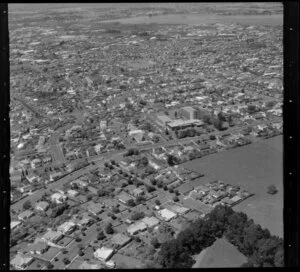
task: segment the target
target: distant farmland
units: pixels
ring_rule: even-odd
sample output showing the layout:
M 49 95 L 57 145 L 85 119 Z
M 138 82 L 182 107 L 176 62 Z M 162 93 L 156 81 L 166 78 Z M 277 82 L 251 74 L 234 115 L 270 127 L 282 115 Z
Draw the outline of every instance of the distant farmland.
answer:
M 257 223 L 270 230 L 272 234 L 283 236 L 283 157 L 282 136 L 278 136 L 273 138 L 265 140 L 246 146 L 218 153 L 190 162 L 183 164 L 187 168 L 204 173 L 207 176 L 213 179 L 219 179 L 233 185 L 238 185 L 256 195 L 242 202 L 233 208 L 236 210 L 244 212 Z M 277 185 L 278 193 L 274 195 L 267 194 L 267 187 L 271 184 Z M 202 183 L 200 178 L 199 183 Z

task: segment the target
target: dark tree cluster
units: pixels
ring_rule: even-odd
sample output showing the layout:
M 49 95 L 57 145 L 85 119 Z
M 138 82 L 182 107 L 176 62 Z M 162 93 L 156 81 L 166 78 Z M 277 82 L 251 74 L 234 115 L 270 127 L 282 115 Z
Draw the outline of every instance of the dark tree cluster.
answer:
M 284 266 L 283 255 L 284 257 L 283 240 L 276 236 L 272 236 L 267 229 L 262 229 L 260 225 L 254 224 L 253 220 L 249 220 L 246 214 L 234 211 L 229 207 L 218 205 L 214 210 L 203 219 L 198 219 L 183 231 L 179 233 L 176 239 L 173 239 L 162 244 L 160 253 L 157 259 L 157 263 L 163 268 L 190 268 L 194 263 L 192 256 L 199 253 L 204 249 L 212 245 L 216 239 L 224 236 L 227 240 L 235 246 L 248 258 L 248 262 L 242 266 L 253 267 L 280 267 Z

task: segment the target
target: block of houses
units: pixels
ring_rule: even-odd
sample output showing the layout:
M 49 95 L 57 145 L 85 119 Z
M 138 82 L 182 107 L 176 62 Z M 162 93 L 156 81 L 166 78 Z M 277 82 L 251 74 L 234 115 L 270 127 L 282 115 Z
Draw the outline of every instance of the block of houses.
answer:
M 176 218 L 177 214 L 173 212 L 168 209 L 164 209 L 159 211 L 158 212 L 158 213 L 164 220 L 168 222 L 169 221 L 175 218 Z
M 146 224 L 148 228 L 153 228 L 157 226 L 160 222 L 156 217 L 152 216 L 153 217 L 146 217 L 141 220 L 142 222 Z
M 42 254 L 48 250 L 50 246 L 47 243 L 39 241 L 39 242 L 33 244 L 29 246 L 29 250 L 28 251 L 32 254 L 42 255 Z
M 38 211 L 43 211 L 43 212 L 47 210 L 49 207 L 49 203 L 45 201 L 39 201 L 41 202 L 37 202 L 35 205 L 35 209 Z
M 19 214 L 18 217 L 19 220 L 24 220 L 28 219 L 34 215 L 34 212 L 33 212 L 29 210 L 25 210 L 25 211 Z
M 121 233 L 119 233 L 115 234 L 111 239 L 111 242 L 114 244 L 119 246 L 122 247 L 129 243 L 131 240 L 131 238 L 126 235 L 125 235 Z
M 62 233 L 63 234 L 68 234 L 72 233 L 75 229 L 76 228 L 76 224 L 74 222 L 70 221 L 63 223 L 62 225 L 58 226 L 57 231 Z
M 113 255 L 114 251 L 115 250 L 105 247 L 100 247 L 102 248 L 98 248 L 94 253 L 94 257 L 99 260 L 104 262 L 108 261 L 111 256 Z
M 34 260 L 33 257 L 24 255 L 22 254 L 17 254 L 10 262 L 10 263 L 14 268 L 22 270 L 26 269 L 33 261 Z
M 45 241 L 46 242 L 51 242 L 55 244 L 56 243 L 63 238 L 63 234 L 59 232 L 51 230 L 50 228 L 41 238 L 41 240 Z
M 58 192 L 53 194 L 50 197 L 51 201 L 56 203 L 59 204 L 65 202 L 67 200 L 67 196 Z
M 131 235 L 137 234 L 139 232 L 145 231 L 147 229 L 147 225 L 143 222 L 139 222 L 131 225 L 127 228 L 127 232 Z

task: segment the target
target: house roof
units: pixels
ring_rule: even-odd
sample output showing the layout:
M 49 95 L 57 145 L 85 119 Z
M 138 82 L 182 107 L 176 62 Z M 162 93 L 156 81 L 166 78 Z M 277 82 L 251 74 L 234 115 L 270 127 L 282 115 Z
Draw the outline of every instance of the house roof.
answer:
M 29 251 L 40 251 L 45 249 L 49 246 L 44 242 L 40 241 L 37 241 L 37 243 L 31 244 L 29 247 Z
M 47 230 L 49 231 L 45 233 L 42 237 L 42 239 L 49 241 L 51 241 L 61 236 L 62 234 L 56 231 L 51 230 Z
M 146 224 L 148 227 L 152 227 L 158 225 L 160 221 L 155 217 L 154 216 L 150 217 L 146 217 L 142 219 L 142 222 Z
M 164 210 L 161 210 L 158 212 L 164 219 L 168 221 L 177 216 L 177 214 L 167 209 L 162 209 Z
M 24 218 L 24 217 L 28 217 L 34 214 L 33 212 L 29 210 L 26 210 L 20 214 L 19 213 L 19 217 Z
M 13 229 L 17 226 L 21 224 L 21 222 L 19 221 L 11 221 L 10 226 L 11 229 Z
M 132 233 L 137 231 L 144 230 L 148 227 L 147 226 L 144 222 L 140 222 L 133 224 L 128 227 L 127 231 L 131 233 L 132 231 Z
M 35 206 L 37 209 L 39 207 L 43 209 L 44 211 L 48 206 L 49 208 L 49 203 L 45 201 L 39 201 L 41 202 L 37 202 Z
M 108 248 L 104 247 L 100 247 L 102 248 L 98 248 L 94 253 L 95 256 L 101 259 L 104 259 L 105 260 L 110 257 L 110 256 L 113 252 L 113 249 Z
M 112 243 L 116 244 L 121 245 L 121 246 L 125 244 L 131 240 L 131 238 L 123 234 L 119 233 L 115 235 L 114 235 L 111 240 L 112 242 Z
M 22 267 L 20 266 L 25 265 L 29 263 L 33 258 L 33 257 L 23 255 L 19 254 L 17 254 L 11 261 L 10 263 L 15 266 L 17 266 Z

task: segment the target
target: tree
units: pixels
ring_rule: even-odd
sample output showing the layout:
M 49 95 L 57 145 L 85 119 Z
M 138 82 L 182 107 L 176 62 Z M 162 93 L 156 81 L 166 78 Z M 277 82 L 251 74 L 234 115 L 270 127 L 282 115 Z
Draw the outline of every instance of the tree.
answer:
M 159 206 L 161 203 L 157 198 L 155 201 L 155 204 Z
M 105 236 L 103 231 L 102 230 L 98 233 L 97 238 L 97 240 L 101 240 L 105 239 Z
M 134 207 L 135 205 L 135 203 L 133 199 L 129 199 L 127 202 L 127 205 L 131 207 Z
M 150 180 L 151 184 L 155 186 L 156 185 L 156 181 L 155 178 L 151 178 Z
M 144 212 L 136 212 L 131 215 L 130 219 L 136 221 L 141 219 L 145 217 L 145 216 Z
M 113 227 L 112 229 L 112 225 L 113 224 L 109 223 L 105 226 L 105 232 L 108 234 L 113 234 L 114 232 Z
M 28 200 L 24 202 L 23 205 L 23 209 L 26 210 L 33 208 L 32 207 L 32 203 Z
M 155 236 L 153 239 L 152 237 L 150 244 L 151 242 L 151 245 L 155 248 L 159 248 L 160 244 L 157 238 Z
M 149 193 L 153 192 L 154 190 L 155 192 L 155 188 L 152 186 L 147 186 L 146 188 Z
M 267 190 L 268 194 L 272 194 L 272 195 L 277 193 L 278 191 L 278 190 L 275 185 L 271 184 L 273 185 L 268 186 L 268 192 Z
M 179 200 L 180 199 L 176 196 L 174 196 L 173 199 L 174 202 L 178 202 Z
M 112 212 L 115 213 L 119 213 L 120 212 L 119 208 L 115 206 L 115 207 L 112 208 Z
M 50 263 L 47 264 L 47 269 L 49 270 L 53 269 L 54 265 Z
M 88 196 L 87 194 L 87 201 L 88 201 L 92 200 L 93 196 L 94 195 L 89 194 Z

